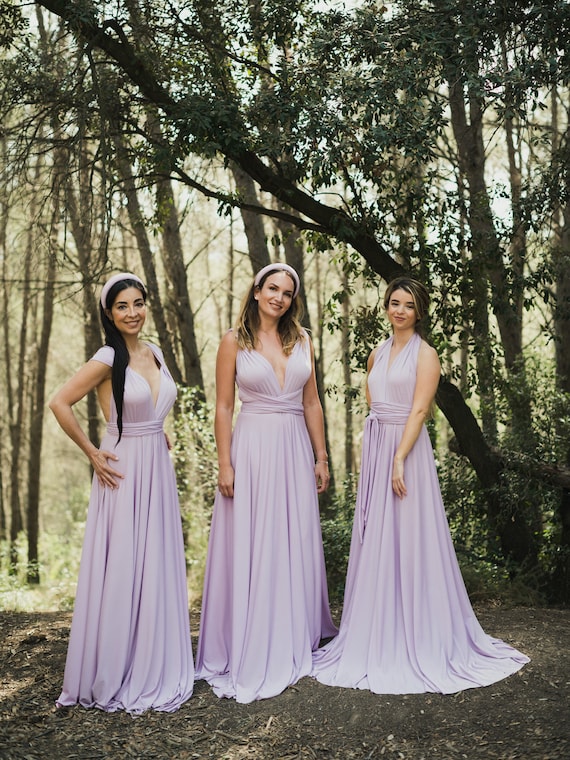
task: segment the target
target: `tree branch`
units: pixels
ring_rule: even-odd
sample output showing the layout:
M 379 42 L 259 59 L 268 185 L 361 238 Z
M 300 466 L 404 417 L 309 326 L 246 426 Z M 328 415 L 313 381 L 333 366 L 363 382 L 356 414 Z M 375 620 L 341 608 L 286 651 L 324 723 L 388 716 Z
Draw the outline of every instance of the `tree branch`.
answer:
M 197 111 L 195 104 L 186 100 L 176 101 L 159 82 L 143 60 L 137 54 L 116 22 L 105 21 L 103 26 L 99 25 L 94 15 L 87 16 L 85 8 L 81 8 L 75 3 L 62 0 L 42 0 L 38 4 L 59 16 L 67 22 L 71 30 L 87 41 L 91 46 L 96 47 L 108 54 L 139 89 L 146 99 L 199 138 L 209 139 L 213 129 L 217 136 L 221 153 L 238 164 L 261 188 L 315 223 L 324 232 L 352 246 L 382 278 L 388 281 L 405 270 L 389 253 L 383 245 L 357 221 L 341 210 L 321 203 L 277 171 L 267 165 L 255 154 L 244 147 L 245 139 L 241 142 L 226 134 L 228 124 L 216 122 L 216 113 L 212 110 L 213 122 L 206 128 L 203 122 L 192 117 Z M 119 39 L 113 37 L 108 33 L 112 28 Z

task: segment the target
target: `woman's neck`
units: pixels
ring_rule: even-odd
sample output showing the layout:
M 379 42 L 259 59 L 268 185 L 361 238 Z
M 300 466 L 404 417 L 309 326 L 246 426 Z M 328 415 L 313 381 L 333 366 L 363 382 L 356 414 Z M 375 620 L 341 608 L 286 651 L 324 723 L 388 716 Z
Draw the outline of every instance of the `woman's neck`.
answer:
M 393 343 L 396 347 L 400 348 L 404 347 L 411 338 L 412 338 L 416 331 L 412 329 L 401 330 L 394 330 L 393 335 Z
M 278 331 L 279 319 L 273 320 L 262 317 L 260 321 L 257 331 L 258 334 L 271 335 L 277 335 Z
M 139 352 L 142 344 L 138 337 L 139 336 L 129 336 L 127 337 L 123 336 L 129 355 L 133 355 Z

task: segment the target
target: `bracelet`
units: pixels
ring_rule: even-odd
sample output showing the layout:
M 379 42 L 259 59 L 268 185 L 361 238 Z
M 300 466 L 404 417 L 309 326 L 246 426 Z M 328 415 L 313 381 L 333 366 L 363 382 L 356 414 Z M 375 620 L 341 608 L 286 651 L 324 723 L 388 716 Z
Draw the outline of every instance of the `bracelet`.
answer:
M 316 460 L 315 464 L 326 464 L 328 467 L 328 459 L 324 460 Z

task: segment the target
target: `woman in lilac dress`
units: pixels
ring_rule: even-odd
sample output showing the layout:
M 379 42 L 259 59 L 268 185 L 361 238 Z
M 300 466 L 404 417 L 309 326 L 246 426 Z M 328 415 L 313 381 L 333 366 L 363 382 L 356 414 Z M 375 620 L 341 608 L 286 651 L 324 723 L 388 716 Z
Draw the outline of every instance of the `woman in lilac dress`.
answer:
M 108 711 L 124 710 L 136 714 L 146 710 L 173 711 L 192 695 L 194 674 L 190 634 L 184 549 L 175 475 L 162 422 L 176 399 L 176 387 L 158 348 L 139 339 L 146 317 L 146 290 L 140 279 L 131 273 L 121 273 L 111 278 L 102 289 L 100 311 L 107 342 L 56 394 L 49 405 L 63 429 L 88 457 L 94 473 L 62 692 L 56 704 L 60 707 L 78 704 Z M 91 390 L 96 389 L 101 407 L 108 428 L 99 449 L 89 440 L 76 419 L 72 407 Z
M 321 406 L 317 391 L 311 341 L 299 323 L 299 278 L 294 269 L 284 264 L 273 264 L 260 270 L 243 302 L 236 329 L 227 333 L 221 341 L 217 357 L 215 431 L 218 453 L 219 475 L 208 549 L 195 677 L 209 681 L 218 697 L 234 698 L 243 703 L 276 695 L 311 671 L 312 652 L 323 638 L 336 633 L 329 610 L 317 495 L 328 487 L 329 477 Z M 236 382 L 242 406 L 232 434 Z
M 340 631 L 338 637 L 314 654 L 313 675 L 324 684 L 366 689 L 379 694 L 432 692 L 449 693 L 490 684 L 518 671 L 528 658 L 508 645 L 485 634 L 475 616 L 459 570 L 443 506 L 431 444 L 424 423 L 434 399 L 440 376 L 440 364 L 435 350 L 418 333 L 422 319 L 428 314 L 429 297 L 423 285 L 405 276 L 389 283 L 383 303 L 393 330 L 392 337 L 372 351 L 368 363 L 367 397 L 371 408 L 365 427 L 361 470 Z

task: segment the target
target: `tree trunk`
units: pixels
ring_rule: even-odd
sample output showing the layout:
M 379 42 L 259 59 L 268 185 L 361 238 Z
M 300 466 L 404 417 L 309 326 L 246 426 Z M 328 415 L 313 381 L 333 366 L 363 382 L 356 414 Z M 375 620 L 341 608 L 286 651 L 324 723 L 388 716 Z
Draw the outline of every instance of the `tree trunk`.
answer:
M 500 332 L 506 367 L 517 386 L 508 398 L 512 414 L 513 426 L 523 440 L 532 443 L 533 438 L 531 421 L 530 392 L 526 385 L 526 376 L 522 351 L 522 292 L 520 285 L 510 286 L 503 260 L 503 255 L 495 227 L 485 176 L 486 154 L 483 133 L 483 119 L 484 105 L 480 95 L 468 81 L 478 76 L 479 62 L 474 48 L 460 58 L 458 51 L 450 51 L 446 64 L 452 128 L 457 147 L 459 168 L 467 180 L 469 200 L 468 220 L 472 243 L 472 275 L 475 286 L 478 278 L 488 280 L 492 290 L 491 302 Z M 525 237 L 520 215 L 520 175 L 515 158 L 512 123 L 506 120 L 506 139 L 509 162 L 514 222 L 511 249 L 515 283 L 520 283 L 524 269 Z M 483 289 L 482 282 L 473 292 L 475 308 L 487 308 L 487 299 L 482 303 Z M 488 343 L 479 347 L 483 357 L 491 352 Z M 486 367 L 489 358 L 483 358 Z M 460 59 L 461 65 L 453 64 Z
M 270 263 L 270 258 L 262 215 L 240 208 L 242 220 L 248 243 L 248 250 L 254 276 L 262 268 Z M 249 175 L 238 165 L 232 162 L 230 166 L 239 197 L 247 204 L 251 206 L 259 205 L 255 184 Z
M 6 234 L 8 219 L 8 209 L 9 205 L 5 193 L 6 188 L 2 186 L 0 193 L 0 243 L 1 279 L 3 284 L 1 301 L 2 305 L 2 321 L 4 328 L 4 358 L 8 361 L 10 356 L 8 316 L 9 314 L 7 281 L 8 283 Z M 4 455 L 3 447 L 0 447 L 0 541 L 5 541 L 7 537 L 8 524 L 4 494 Z M 2 407 L 0 415 L 0 440 L 5 441 L 7 432 L 4 423 L 7 417 Z M 0 146 L 3 165 L 7 165 L 5 158 L 6 138 L 0 135 Z M 9 409 L 11 405 L 11 386 L 7 385 L 7 398 L 2 401 L 2 406 L 7 400 Z M 6 380 L 10 379 L 10 371 L 8 363 L 6 369 Z
M 55 151 L 51 191 L 52 206 L 48 248 L 42 280 L 44 281 L 40 338 L 34 353 L 35 380 L 30 399 L 30 410 L 27 509 L 27 581 L 31 584 L 40 584 L 39 562 L 39 515 L 41 472 L 41 460 L 45 406 L 46 374 L 50 339 L 53 320 L 56 262 L 62 195 L 62 183 L 68 168 L 68 153 L 65 148 L 57 147 Z M 44 26 L 41 9 L 37 8 L 37 17 L 40 33 L 42 53 L 46 57 L 53 52 L 49 48 Z M 57 115 L 53 114 L 50 120 L 53 133 L 61 137 Z M 36 169 L 38 173 L 45 170 L 45 164 L 41 158 Z M 33 244 L 37 245 L 38 239 L 34 236 Z M 35 231 L 35 224 L 30 228 Z M 31 218 L 35 221 L 35 213 Z
M 177 327 L 184 366 L 184 381 L 187 386 L 198 388 L 204 399 L 204 383 L 202 374 L 200 356 L 195 331 L 194 318 L 188 288 L 186 268 L 183 255 L 183 248 L 180 232 L 180 227 L 171 179 L 159 179 L 157 183 L 157 204 L 163 228 L 162 255 L 169 282 L 170 299 L 169 308 L 173 310 Z
M 12 386 L 10 352 L 10 317 L 7 298 L 5 302 L 5 333 L 6 381 L 9 399 L 9 421 L 11 448 L 10 487 L 10 568 L 13 573 L 17 571 L 18 559 L 16 544 L 19 534 L 24 530 L 20 494 L 20 475 L 23 463 L 22 448 L 22 437 L 24 416 L 26 365 L 26 356 L 28 337 L 28 320 L 30 304 L 30 278 L 33 249 L 33 233 L 30 227 L 24 257 L 24 268 L 22 282 L 22 316 L 20 326 L 18 358 L 15 393 L 11 390 Z
M 38 545 L 39 539 L 39 514 L 41 471 L 41 458 L 45 404 L 45 391 L 49 344 L 53 319 L 54 285 L 56 266 L 56 258 L 55 249 L 57 245 L 56 235 L 52 232 L 52 244 L 48 252 L 45 275 L 45 287 L 43 295 L 42 322 L 41 335 L 36 357 L 36 381 L 31 405 L 30 424 L 30 447 L 28 473 L 28 495 L 27 518 L 28 552 L 28 564 L 27 577 L 28 583 L 36 584 L 40 582 Z M 58 229 L 59 210 L 58 193 L 54 189 L 54 229 Z
M 505 514 L 504 506 L 496 488 L 500 481 L 503 468 L 498 457 L 490 449 L 472 413 L 463 400 L 458 389 L 443 378 L 440 382 L 436 398 L 438 404 L 450 423 L 458 441 L 460 453 L 469 459 L 486 491 L 489 520 L 500 541 L 503 557 L 514 560 L 518 565 L 527 564 L 533 566 L 537 560 L 537 549 L 531 527 L 518 511 L 510 515 Z
M 153 320 L 158 333 L 161 347 L 164 354 L 166 364 L 176 383 L 182 384 L 184 379 L 177 360 L 171 335 L 168 329 L 159 289 L 157 276 L 153 258 L 153 253 L 147 233 L 143 214 L 138 199 L 136 185 L 126 149 L 117 129 L 114 140 L 116 151 L 118 170 L 123 183 L 123 188 L 127 202 L 127 209 L 129 218 L 136 240 L 143 268 L 150 301 L 153 308 Z
M 567 264 L 570 260 L 570 203 L 566 203 L 563 207 L 555 208 L 553 245 L 556 279 L 555 305 L 553 314 L 554 324 L 557 377 L 560 389 L 570 396 L 570 275 Z M 562 489 L 558 510 L 558 515 L 561 528 L 559 542 L 560 550 L 554 580 L 556 597 L 566 603 L 570 601 L 570 486 Z M 558 136 L 558 95 L 554 88 L 552 94 L 552 133 Z M 568 441 L 565 458 L 567 467 L 570 467 L 570 442 Z M 570 176 L 566 170 L 566 198 L 570 188 Z M 566 150 L 569 151 L 570 129 L 566 129 Z M 553 146 L 554 154 L 560 149 L 556 137 Z
M 65 204 L 78 257 L 79 271 L 81 276 L 84 325 L 84 357 L 87 362 L 100 346 L 102 341 L 98 305 L 93 288 L 93 280 L 103 263 L 104 255 L 93 256 L 93 250 L 104 250 L 103 244 L 95 249 L 92 237 L 92 226 L 89 221 L 93 218 L 93 210 L 94 200 L 89 181 L 89 160 L 86 147 L 83 143 L 80 148 L 79 194 L 74 191 L 72 180 L 73 176 L 68 167 L 64 170 L 62 162 L 62 174 L 66 174 L 64 180 L 65 190 Z M 96 392 L 91 390 L 87 395 L 88 438 L 98 447 L 100 442 L 99 407 Z
M 354 469 L 354 441 L 353 418 L 353 400 L 352 377 L 350 360 L 351 354 L 351 334 L 349 326 L 351 303 L 346 270 L 342 271 L 342 284 L 344 292 L 344 297 L 341 304 L 342 312 L 341 343 L 342 364 L 343 368 L 345 428 L 344 445 L 344 454 L 345 476 L 350 476 Z
M 485 166 L 486 158 L 482 124 L 483 110 L 478 95 L 469 93 L 469 119 L 464 95 L 465 79 L 463 72 L 449 62 L 447 75 L 452 128 L 457 146 L 459 166 L 467 181 L 470 201 L 468 215 L 472 244 L 474 268 L 489 279 L 493 289 L 492 302 L 504 349 L 506 366 L 509 370 L 515 367 L 522 351 L 521 323 L 517 318 L 517 310 L 513 309 L 507 288 L 507 279 L 502 259 L 502 255 L 494 224 L 490 201 L 485 178 Z M 454 51 L 452 55 L 460 55 Z
M 3 474 L 3 467 L 2 460 L 0 457 L 0 541 L 5 541 L 7 537 L 7 526 L 6 513 L 4 501 Z M 0 428 L 0 435 L 2 432 L 2 428 Z
M 487 278 L 492 290 L 491 302 L 500 332 L 505 362 L 512 384 L 512 389 L 508 396 L 513 427 L 522 443 L 532 444 L 533 440 L 529 390 L 526 386 L 526 377 L 522 347 L 521 292 L 510 288 L 495 227 L 485 177 L 486 156 L 483 135 L 483 102 L 480 94 L 472 84 L 479 74 L 479 63 L 474 40 L 472 49 L 460 52 L 451 48 L 446 61 L 446 77 L 448 82 L 451 123 L 458 151 L 458 159 L 460 170 L 467 180 L 469 198 L 468 221 L 471 234 L 474 313 L 479 315 L 479 325 L 486 324 L 487 316 L 482 313 L 487 310 L 486 283 Z M 519 556 L 519 549 L 526 545 L 529 551 L 526 562 L 533 566 L 537 561 L 537 548 L 530 532 L 522 528 L 524 520 L 535 526 L 540 523 L 540 506 L 534 503 L 525 517 L 519 507 L 509 520 L 504 520 L 501 529 L 502 534 L 512 531 L 512 536 L 507 542 L 518 548 L 510 552 L 511 556 Z M 491 343 L 477 335 L 478 349 L 478 368 L 483 379 L 487 370 L 487 393 L 493 387 Z M 490 494 L 489 508 L 491 516 L 495 508 Z M 462 440 L 461 447 L 465 448 L 469 444 Z

